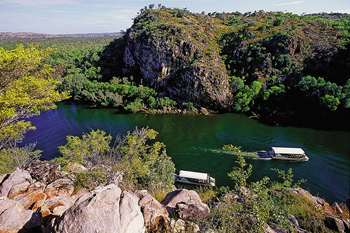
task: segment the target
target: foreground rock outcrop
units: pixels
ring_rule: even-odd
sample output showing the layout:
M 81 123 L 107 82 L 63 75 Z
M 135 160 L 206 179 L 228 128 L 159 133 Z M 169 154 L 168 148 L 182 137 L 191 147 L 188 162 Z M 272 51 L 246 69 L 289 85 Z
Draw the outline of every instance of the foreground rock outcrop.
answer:
M 45 162 L 40 162 L 42 166 L 33 165 L 27 170 L 16 169 L 13 173 L 0 176 L 0 233 L 7 232 L 13 233 L 18 232 L 24 233 L 29 232 L 62 233 L 67 232 L 71 233 L 108 232 L 138 233 L 145 232 L 215 232 L 211 227 L 217 223 L 209 223 L 210 212 L 217 207 L 228 205 L 225 200 L 245 203 L 246 194 L 226 194 L 224 201 L 211 203 L 211 208 L 202 202 L 198 194 L 192 190 L 181 189 L 168 193 L 160 203 L 156 200 L 145 190 L 132 192 L 120 189 L 116 183 L 98 187 L 91 191 L 84 188 L 73 194 L 74 184 L 74 177 L 68 176 L 61 172 L 59 166 Z M 324 213 L 324 221 L 327 227 L 335 232 L 350 232 L 349 212 L 344 210 L 338 204 L 330 205 L 321 198 L 313 196 L 304 189 L 283 189 L 279 191 L 272 191 L 268 194 L 278 196 L 286 191 L 291 192 L 296 196 L 304 196 L 311 200 L 312 205 Z M 252 214 L 232 212 L 231 216 L 237 216 L 248 224 L 255 224 L 257 220 Z M 265 232 L 289 232 L 288 230 L 274 224 L 264 228 Z M 290 215 L 290 222 L 295 232 L 307 232 L 300 228 L 298 221 L 294 216 Z

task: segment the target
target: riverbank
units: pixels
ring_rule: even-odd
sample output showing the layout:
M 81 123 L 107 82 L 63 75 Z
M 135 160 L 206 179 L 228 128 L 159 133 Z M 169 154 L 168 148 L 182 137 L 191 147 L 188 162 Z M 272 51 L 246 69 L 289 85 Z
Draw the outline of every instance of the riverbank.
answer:
M 349 211 L 341 204 L 335 203 L 331 205 L 321 198 L 313 196 L 308 192 L 302 189 L 288 189 L 272 190 L 268 192 L 268 196 L 282 200 L 286 197 L 290 197 L 304 204 L 303 211 L 314 217 L 316 212 L 318 218 L 312 220 L 314 224 L 304 225 L 306 220 L 290 215 L 286 225 L 268 224 L 262 224 L 259 219 L 241 209 L 234 209 L 260 197 L 253 197 L 250 189 L 243 188 L 238 192 L 230 192 L 212 199 L 207 203 L 203 203 L 198 194 L 194 191 L 183 189 L 177 189 L 167 194 L 165 198 L 159 202 L 152 197 L 146 190 L 121 190 L 123 180 L 120 176 L 113 183 L 101 185 L 90 191 L 86 189 L 74 190 L 74 183 L 75 177 L 60 171 L 60 166 L 52 163 L 39 161 L 34 163 L 26 170 L 18 169 L 10 174 L 0 176 L 0 214 L 0 232 L 97 232 L 108 232 L 112 229 L 122 232 L 198 232 L 206 231 L 223 232 L 225 227 L 231 226 L 224 231 L 244 229 L 255 233 L 258 228 L 263 232 L 287 232 L 291 228 L 295 232 L 305 232 L 302 227 L 314 227 L 317 223 L 320 230 L 333 230 L 337 232 L 350 232 Z M 233 221 L 226 214 L 233 216 L 237 220 Z M 287 222 L 282 217 L 279 222 Z

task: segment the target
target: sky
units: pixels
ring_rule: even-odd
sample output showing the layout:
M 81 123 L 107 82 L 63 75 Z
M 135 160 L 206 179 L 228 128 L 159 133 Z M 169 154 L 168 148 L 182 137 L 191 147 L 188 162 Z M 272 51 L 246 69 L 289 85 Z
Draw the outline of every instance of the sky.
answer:
M 167 7 L 176 8 L 187 8 L 188 11 L 200 13 L 204 11 L 205 13 L 214 12 L 233 12 L 238 11 L 242 13 L 262 10 L 267 11 L 275 11 L 290 12 L 295 14 L 329 12 L 333 12 L 350 13 L 350 0 L 214 0 L 164 0 L 157 2 L 150 0 L 43 0 L 0 0 L 0 32 L 28 32 L 52 34 L 100 33 L 117 32 L 124 31 L 132 25 L 132 19 L 137 16 L 140 9 L 151 4 L 158 6 L 159 3 Z

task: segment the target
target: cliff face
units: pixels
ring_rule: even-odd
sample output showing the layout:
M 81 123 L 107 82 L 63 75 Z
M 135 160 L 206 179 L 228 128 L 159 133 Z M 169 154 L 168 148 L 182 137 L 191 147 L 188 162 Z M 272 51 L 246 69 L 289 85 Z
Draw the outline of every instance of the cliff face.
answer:
M 195 16 L 188 17 L 185 12 L 178 12 L 182 10 L 158 9 L 160 10 L 149 10 L 144 13 L 135 19 L 134 25 L 129 29 L 126 35 L 126 45 L 125 49 L 124 60 L 126 67 L 139 73 L 143 84 L 157 90 L 160 94 L 182 102 L 193 102 L 199 105 L 217 109 L 222 109 L 228 107 L 232 99 L 229 82 L 227 76 L 225 66 L 219 54 L 219 47 L 214 38 L 216 33 L 214 27 L 207 28 L 203 25 L 199 24 Z M 202 16 L 209 20 L 214 21 L 207 16 Z M 208 25 L 212 25 L 216 22 L 208 22 Z

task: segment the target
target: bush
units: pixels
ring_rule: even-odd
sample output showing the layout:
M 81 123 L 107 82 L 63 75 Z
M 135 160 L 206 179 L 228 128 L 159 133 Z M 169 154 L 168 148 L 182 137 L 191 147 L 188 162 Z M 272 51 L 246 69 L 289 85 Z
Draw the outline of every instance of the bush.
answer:
M 155 130 L 144 128 L 140 129 L 136 128 L 131 134 L 130 132 L 125 136 L 117 135 L 113 146 L 111 146 L 112 136 L 108 135 L 103 130 L 93 130 L 87 134 L 83 134 L 82 138 L 71 136 L 67 136 L 67 144 L 59 147 L 59 151 L 64 156 L 51 160 L 62 166 L 62 170 L 76 174 L 76 188 L 83 187 L 91 189 L 101 184 L 106 184 L 115 180 L 117 175 L 124 173 L 123 186 L 130 189 L 137 188 L 154 188 L 162 186 L 163 190 L 168 190 L 172 189 L 174 182 L 173 174 L 175 171 L 175 167 L 170 157 L 167 156 L 164 143 L 158 142 L 150 143 L 149 141 L 155 139 L 158 134 Z M 85 166 L 85 171 L 75 169 L 80 165 Z

